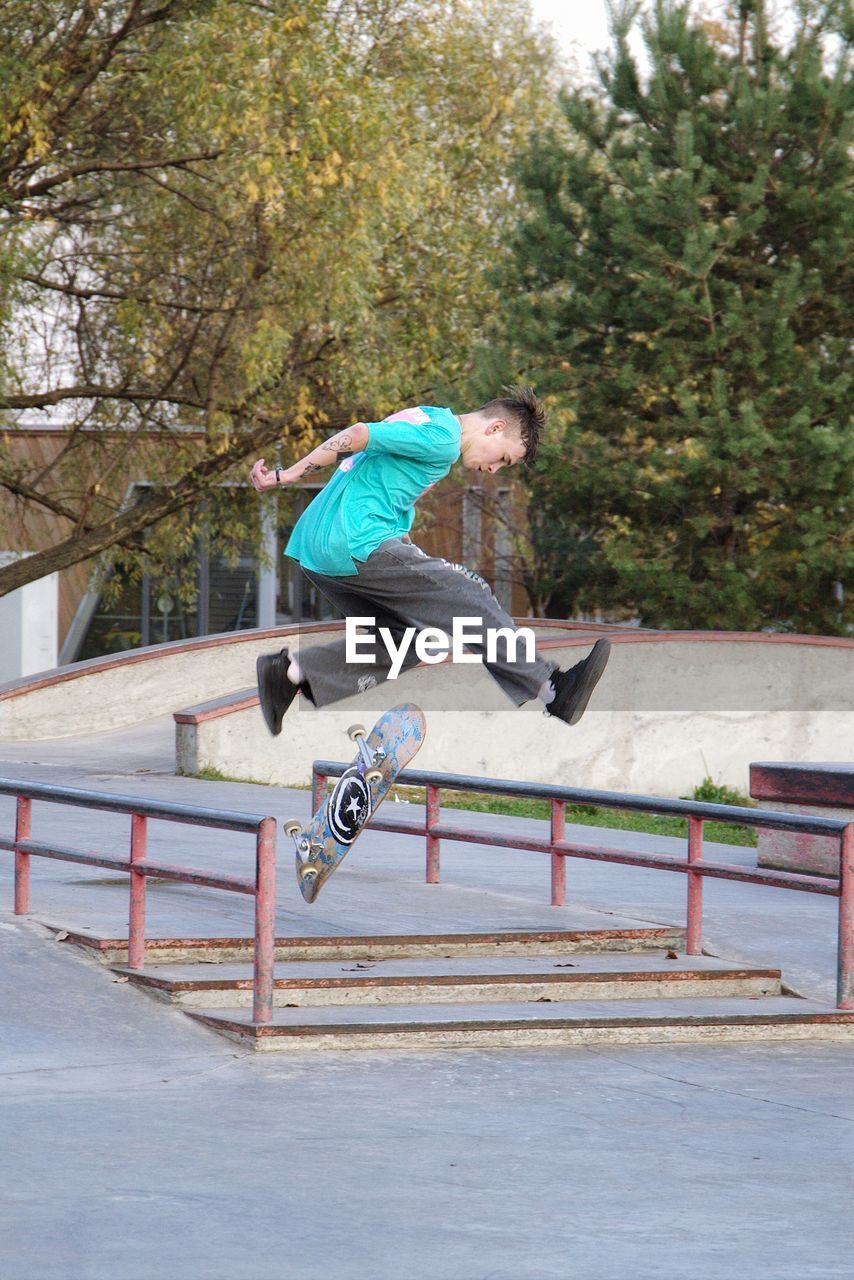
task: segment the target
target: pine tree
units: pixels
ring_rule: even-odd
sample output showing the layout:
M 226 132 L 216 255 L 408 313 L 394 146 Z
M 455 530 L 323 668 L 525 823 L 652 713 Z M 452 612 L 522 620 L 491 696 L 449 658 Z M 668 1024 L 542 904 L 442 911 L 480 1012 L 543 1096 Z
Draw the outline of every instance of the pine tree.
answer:
M 531 480 L 531 528 L 539 591 L 553 613 L 626 610 L 650 626 L 846 632 L 853 616 L 842 587 L 852 566 L 854 438 L 849 419 L 851 322 L 851 208 L 846 147 L 850 123 L 850 10 L 833 0 L 798 0 L 798 29 L 786 48 L 772 37 L 763 0 L 737 0 L 720 24 L 703 23 L 685 3 L 658 0 L 642 27 L 651 69 L 643 80 L 626 42 L 638 6 L 613 9 L 614 49 L 599 67 L 600 88 L 580 87 L 562 94 L 560 122 L 537 135 L 517 176 L 528 208 L 513 239 L 511 265 L 504 273 L 503 358 L 536 384 L 553 406 L 551 439 Z

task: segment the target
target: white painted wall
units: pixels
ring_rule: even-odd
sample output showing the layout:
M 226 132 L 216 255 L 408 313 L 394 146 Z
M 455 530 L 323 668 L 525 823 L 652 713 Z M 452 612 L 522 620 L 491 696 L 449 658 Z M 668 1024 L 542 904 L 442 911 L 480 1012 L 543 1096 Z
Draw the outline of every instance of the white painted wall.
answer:
M 58 577 L 52 573 L 0 598 L 0 683 L 9 682 L 28 675 L 54 668 L 57 662 L 58 600 Z M 31 553 L 27 552 L 0 552 L 0 565 L 6 565 Z

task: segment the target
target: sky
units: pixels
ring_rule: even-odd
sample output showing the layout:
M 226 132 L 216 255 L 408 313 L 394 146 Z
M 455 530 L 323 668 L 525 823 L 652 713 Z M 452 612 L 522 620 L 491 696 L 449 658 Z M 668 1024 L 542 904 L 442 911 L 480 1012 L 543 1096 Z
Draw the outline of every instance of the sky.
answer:
M 605 0 L 585 0 L 580 4 L 570 4 L 565 0 L 528 0 L 536 20 L 550 22 L 563 48 L 574 47 L 580 52 L 586 53 L 609 46 L 609 37 L 607 25 Z
M 605 0 L 576 0 L 575 4 L 567 0 L 528 0 L 535 20 L 551 26 L 562 50 L 575 57 L 582 71 L 589 72 L 591 66 L 590 55 L 595 51 L 609 48 L 611 42 L 608 26 Z M 636 52 L 643 48 L 639 36 L 633 33 L 630 43 Z
M 610 48 L 611 40 L 608 28 L 606 0 L 528 0 L 535 21 L 550 24 L 562 49 L 577 60 L 580 70 L 589 74 L 592 66 L 590 55 L 595 51 Z M 778 19 L 784 32 L 792 31 L 792 0 L 778 0 L 772 7 L 778 11 Z M 635 28 L 630 37 L 629 43 L 642 68 L 647 65 L 640 33 Z M 725 0 L 701 0 L 701 9 L 706 16 L 714 17 L 717 11 L 725 8 Z

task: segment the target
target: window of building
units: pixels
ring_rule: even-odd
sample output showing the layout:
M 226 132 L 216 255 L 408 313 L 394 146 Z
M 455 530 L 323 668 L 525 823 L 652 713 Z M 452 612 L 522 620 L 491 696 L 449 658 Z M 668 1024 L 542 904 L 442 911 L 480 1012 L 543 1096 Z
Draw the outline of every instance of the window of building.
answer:
M 61 664 L 166 642 L 263 626 L 282 626 L 336 618 L 338 614 L 305 577 L 295 562 L 281 554 L 293 527 L 320 486 L 267 495 L 260 502 L 249 486 L 228 486 L 226 494 L 217 494 L 217 501 L 239 504 L 250 514 L 246 524 L 256 530 L 229 558 L 220 553 L 213 538 L 201 535 L 191 542 L 186 553 L 172 560 L 167 574 L 153 567 L 137 581 L 112 582 L 114 588 L 108 597 L 91 590 L 81 602 L 60 655 Z

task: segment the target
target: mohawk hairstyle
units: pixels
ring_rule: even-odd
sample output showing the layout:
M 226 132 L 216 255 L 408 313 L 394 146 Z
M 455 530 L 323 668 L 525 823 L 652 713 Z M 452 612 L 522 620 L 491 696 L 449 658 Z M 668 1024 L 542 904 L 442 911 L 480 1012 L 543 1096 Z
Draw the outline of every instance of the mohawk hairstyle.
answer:
M 525 447 L 524 463 L 530 463 L 535 458 L 542 433 L 546 425 L 545 409 L 532 388 L 519 385 L 514 385 L 501 388 L 505 394 L 486 403 L 477 411 L 482 414 L 504 416 L 518 430 Z

